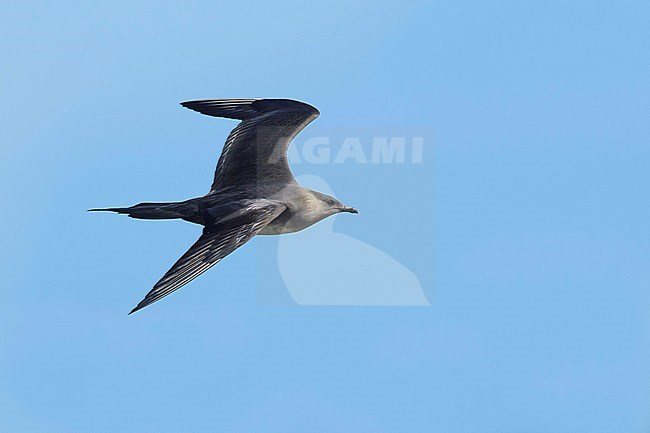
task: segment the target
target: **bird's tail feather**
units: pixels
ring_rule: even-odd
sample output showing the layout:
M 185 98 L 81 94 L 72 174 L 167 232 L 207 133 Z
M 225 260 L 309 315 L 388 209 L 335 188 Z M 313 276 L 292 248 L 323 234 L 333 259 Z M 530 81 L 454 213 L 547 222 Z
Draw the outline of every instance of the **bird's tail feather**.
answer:
M 172 219 L 183 218 L 184 215 L 179 211 L 178 207 L 179 203 L 142 203 L 129 207 L 101 208 L 90 209 L 87 211 L 104 211 L 115 212 L 121 214 L 127 214 L 130 218 L 145 219 Z

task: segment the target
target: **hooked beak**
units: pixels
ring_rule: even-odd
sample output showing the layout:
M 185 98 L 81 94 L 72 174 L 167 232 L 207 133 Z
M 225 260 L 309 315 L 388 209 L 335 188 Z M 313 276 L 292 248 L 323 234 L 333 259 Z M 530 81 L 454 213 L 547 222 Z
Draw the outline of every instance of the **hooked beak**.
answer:
M 356 214 L 358 214 L 358 212 L 355 208 L 351 207 L 343 207 L 341 208 L 340 208 L 339 212 L 346 212 Z

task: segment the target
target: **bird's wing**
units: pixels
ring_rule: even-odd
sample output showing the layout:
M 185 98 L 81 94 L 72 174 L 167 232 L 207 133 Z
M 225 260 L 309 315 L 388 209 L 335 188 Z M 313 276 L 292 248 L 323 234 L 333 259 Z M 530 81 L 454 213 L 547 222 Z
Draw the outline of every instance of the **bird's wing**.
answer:
M 294 180 L 287 159 L 287 149 L 292 139 L 306 126 L 320 114 L 317 109 L 303 102 L 285 99 L 217 99 L 209 100 L 188 101 L 180 104 L 185 107 L 210 116 L 242 120 L 232 131 L 228 137 L 218 162 L 211 190 L 216 191 L 227 186 L 238 185 L 257 185 L 261 182 L 267 183 L 274 182 L 284 183 Z
M 282 203 L 261 199 L 242 201 L 240 208 L 233 212 L 233 206 L 228 206 L 227 212 L 216 218 L 214 225 L 205 228 L 202 235 L 190 248 L 154 286 L 146 296 L 129 314 L 139 310 L 157 301 L 183 286 L 201 274 L 256 235 L 261 229 L 287 208 Z

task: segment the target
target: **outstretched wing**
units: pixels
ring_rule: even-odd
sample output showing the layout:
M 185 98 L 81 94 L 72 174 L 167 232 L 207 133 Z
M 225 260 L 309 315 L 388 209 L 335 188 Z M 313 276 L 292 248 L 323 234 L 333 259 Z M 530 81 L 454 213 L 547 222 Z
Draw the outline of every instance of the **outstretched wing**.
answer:
M 222 259 L 256 235 L 261 229 L 287 208 L 283 205 L 267 199 L 241 201 L 242 206 L 234 212 L 229 205 L 228 213 L 216 217 L 215 224 L 205 228 L 202 235 L 190 248 L 154 286 L 146 296 L 129 314 L 133 313 L 157 301 L 183 286 L 216 264 Z
M 291 141 L 300 131 L 320 114 L 317 109 L 305 103 L 286 99 L 214 99 L 182 102 L 183 106 L 210 116 L 242 120 L 240 124 L 232 130 L 226 141 L 217 166 L 211 190 L 215 191 L 233 185 L 246 185 L 253 186 L 262 183 L 284 183 L 294 180 L 287 159 L 287 149 Z

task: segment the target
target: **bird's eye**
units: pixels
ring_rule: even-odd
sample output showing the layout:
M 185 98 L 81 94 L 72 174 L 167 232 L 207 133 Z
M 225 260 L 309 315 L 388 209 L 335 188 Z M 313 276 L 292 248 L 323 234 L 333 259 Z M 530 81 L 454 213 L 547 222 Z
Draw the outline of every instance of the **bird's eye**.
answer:
M 332 199 L 328 199 L 327 198 L 326 203 L 331 206 L 332 205 L 334 205 L 334 200 Z

